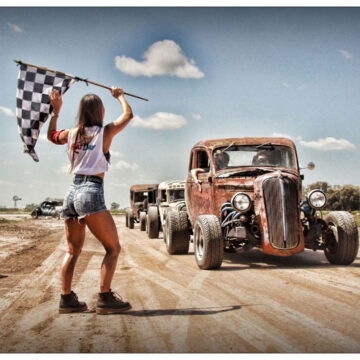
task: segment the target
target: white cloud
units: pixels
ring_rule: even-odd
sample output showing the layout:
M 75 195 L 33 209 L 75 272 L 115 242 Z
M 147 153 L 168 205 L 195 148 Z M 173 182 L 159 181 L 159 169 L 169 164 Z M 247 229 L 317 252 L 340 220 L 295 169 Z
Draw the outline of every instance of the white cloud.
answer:
M 283 87 L 295 89 L 299 90 L 303 90 L 305 89 L 305 85 L 303 84 L 298 84 L 300 85 L 294 84 L 290 84 L 287 82 L 282 82 L 282 84 L 281 84 Z
M 110 151 L 112 159 L 114 157 L 119 157 L 119 158 L 123 157 L 123 154 L 117 151 L 113 150 Z
M 136 163 L 130 164 L 127 162 L 123 160 L 121 160 L 111 166 L 117 169 L 126 170 L 130 170 L 134 171 L 138 169 L 139 167 Z
M 193 78 L 198 79 L 204 77 L 204 73 L 197 67 L 194 60 L 186 57 L 181 48 L 177 43 L 171 40 L 164 40 L 153 43 L 143 54 L 143 61 L 137 61 L 124 55 L 118 56 L 115 57 L 115 67 L 124 73 L 133 76 L 144 76 L 148 77 L 165 75 L 174 76 L 181 78 Z
M 299 138 L 299 144 L 305 147 L 310 148 L 321 151 L 330 151 L 349 150 L 353 150 L 357 147 L 356 146 L 348 141 L 348 140 L 340 138 L 341 139 L 337 139 L 333 137 L 326 137 L 326 138 L 315 140 L 317 141 L 305 141 L 301 139 L 303 138 Z
M 273 132 L 272 135 L 274 137 L 281 137 L 288 138 L 292 140 L 294 139 L 289 135 L 280 133 Z
M 9 108 L 1 106 L 0 107 L 0 112 L 3 113 L 8 116 L 15 116 L 14 112 Z
M 344 58 L 348 60 L 353 58 L 353 55 L 347 51 L 345 50 L 339 50 L 339 51 L 344 57 Z
M 192 115 L 194 119 L 199 120 L 201 120 L 201 116 L 202 115 L 193 113 Z
M 132 123 L 132 126 L 158 130 L 171 130 L 178 129 L 187 124 L 189 122 L 181 115 L 174 114 L 172 113 L 158 112 L 144 119 L 136 115 Z
M 13 31 L 21 33 L 24 32 L 24 29 L 17 25 L 9 22 L 7 24 Z
M 70 164 L 66 165 L 64 165 L 60 167 L 60 168 L 55 171 L 57 173 L 64 173 L 69 174 L 70 166 Z

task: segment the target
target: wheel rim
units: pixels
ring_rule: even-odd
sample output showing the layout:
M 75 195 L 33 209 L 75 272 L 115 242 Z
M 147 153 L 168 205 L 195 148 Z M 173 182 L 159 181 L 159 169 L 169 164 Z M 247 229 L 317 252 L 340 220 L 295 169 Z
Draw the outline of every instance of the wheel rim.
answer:
M 204 241 L 202 232 L 200 226 L 196 228 L 196 230 L 194 242 L 195 244 L 195 252 L 196 256 L 200 261 L 203 257 L 204 249 Z

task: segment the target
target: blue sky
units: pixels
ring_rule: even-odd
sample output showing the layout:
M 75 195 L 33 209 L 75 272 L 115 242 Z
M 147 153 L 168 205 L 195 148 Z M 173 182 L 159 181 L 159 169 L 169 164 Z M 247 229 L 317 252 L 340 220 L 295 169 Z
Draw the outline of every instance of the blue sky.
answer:
M 105 193 L 107 204 L 116 201 L 123 207 L 128 205 L 128 189 L 133 184 L 186 178 L 190 149 L 195 142 L 206 138 L 285 135 L 292 138 L 297 146 L 300 163 L 315 162 L 315 171 L 304 170 L 306 184 L 321 180 L 334 184 L 359 184 L 359 164 L 360 62 L 360 8 L 283 8 L 279 7 L 195 8 L 132 7 L 122 8 L 19 8 L 2 7 L 0 11 L 0 60 L 1 64 L 0 117 L 2 128 L 0 135 L 0 162 L 2 170 L 0 176 L 0 205 L 12 206 L 12 196 L 16 194 L 22 198 L 19 206 L 42 201 L 46 196 L 63 198 L 71 179 L 65 168 L 68 162 L 64 147 L 56 146 L 40 138 L 35 149 L 41 161 L 37 163 L 23 153 L 15 119 L 15 101 L 18 71 L 14 59 L 58 70 L 111 86 L 121 86 L 126 91 L 148 98 L 149 102 L 128 98 L 136 118 L 114 139 L 112 147 L 112 165 L 106 177 Z M 60 129 L 74 126 L 79 101 L 85 93 L 93 92 L 101 97 L 105 106 L 105 123 L 115 120 L 121 113 L 121 108 L 107 90 L 78 82 L 64 95 L 63 106 L 58 123 Z M 46 135 L 47 123 L 41 133 Z

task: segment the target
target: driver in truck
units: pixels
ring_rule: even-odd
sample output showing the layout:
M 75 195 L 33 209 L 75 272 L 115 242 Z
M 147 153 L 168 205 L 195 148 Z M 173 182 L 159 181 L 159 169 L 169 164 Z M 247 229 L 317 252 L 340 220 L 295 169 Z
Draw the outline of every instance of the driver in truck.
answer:
M 218 150 L 217 150 L 214 155 L 216 170 L 221 170 L 226 168 L 228 164 L 230 159 L 228 153 L 224 151 Z
M 260 151 L 254 156 L 252 161 L 252 165 L 257 166 L 265 166 L 270 165 L 271 161 L 269 154 L 267 151 L 261 150 L 263 151 Z

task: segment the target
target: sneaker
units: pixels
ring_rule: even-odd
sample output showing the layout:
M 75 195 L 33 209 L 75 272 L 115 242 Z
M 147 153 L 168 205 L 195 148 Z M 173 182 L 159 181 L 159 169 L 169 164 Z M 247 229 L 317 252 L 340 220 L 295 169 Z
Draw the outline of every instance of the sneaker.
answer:
M 59 313 L 83 312 L 87 310 L 87 304 L 84 302 L 80 302 L 77 296 L 72 290 L 70 294 L 62 295 L 61 296 L 59 308 Z
M 129 302 L 124 302 L 119 294 L 113 293 L 115 292 L 109 291 L 111 292 L 100 293 L 98 294 L 98 298 L 96 310 L 96 313 L 99 314 L 120 313 L 125 311 L 131 309 L 131 306 Z

